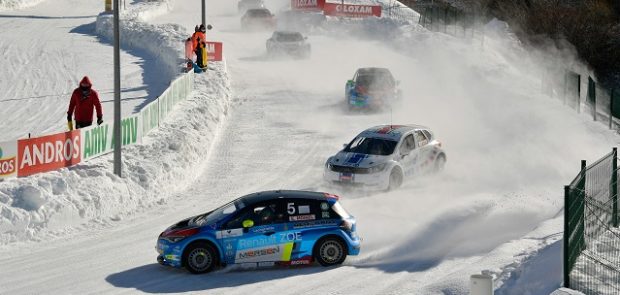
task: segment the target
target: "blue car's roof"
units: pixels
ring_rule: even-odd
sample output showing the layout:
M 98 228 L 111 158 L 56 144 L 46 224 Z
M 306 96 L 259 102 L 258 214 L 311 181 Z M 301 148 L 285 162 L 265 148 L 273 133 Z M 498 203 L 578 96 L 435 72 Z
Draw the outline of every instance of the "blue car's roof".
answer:
M 263 201 L 278 198 L 290 198 L 309 199 L 322 201 L 325 200 L 336 200 L 339 198 L 332 194 L 320 192 L 303 191 L 293 190 L 276 190 L 272 191 L 266 191 L 253 193 L 239 198 L 247 205 L 249 205 Z

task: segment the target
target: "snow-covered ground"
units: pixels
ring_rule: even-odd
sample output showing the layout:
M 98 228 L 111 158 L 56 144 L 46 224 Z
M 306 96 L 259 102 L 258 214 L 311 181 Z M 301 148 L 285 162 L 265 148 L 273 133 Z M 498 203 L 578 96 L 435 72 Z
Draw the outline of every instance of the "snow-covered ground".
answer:
M 264 44 L 271 32 L 241 32 L 235 1 L 209 0 L 207 9 L 208 19 L 215 29 L 207 33 L 210 40 L 223 41 L 226 61 L 198 78 L 195 97 L 181 104 L 160 130 L 151 133 L 145 143 L 125 149 L 125 179 L 112 176 L 109 156 L 68 169 L 0 183 L 0 266 L 0 294 L 43 293 L 117 293 L 138 291 L 152 293 L 206 292 L 220 294 L 272 293 L 355 294 L 467 294 L 469 275 L 485 270 L 494 276 L 498 294 L 542 294 L 560 286 L 558 241 L 562 230 L 562 186 L 575 175 L 580 159 L 594 160 L 618 142 L 616 134 L 540 94 L 540 65 L 544 60 L 522 48 L 500 23 L 489 24 L 485 40 L 458 39 L 439 33 L 431 33 L 415 25 L 399 26 L 385 19 L 359 23 L 331 20 L 328 31 L 308 37 L 314 48 L 310 60 L 267 59 Z M 241 195 L 254 191 L 280 188 L 326 190 L 341 194 L 345 207 L 357 217 L 364 242 L 360 257 L 350 257 L 342 267 L 328 269 L 317 267 L 241 271 L 233 267 L 200 277 L 156 265 L 153 247 L 158 233 L 176 220 L 211 209 Z M 391 122 L 424 124 L 432 128 L 448 153 L 448 164 L 443 174 L 406 183 L 403 188 L 389 193 L 347 192 L 325 186 L 321 179 L 324 160 L 365 127 Z M 406 99 L 389 113 L 349 114 L 344 106 L 343 85 L 359 66 L 388 66 L 400 81 Z M 125 15 L 169 41 L 189 34 L 199 21 L 200 1 L 165 1 L 165 5 L 153 5 L 154 14 Z M 54 110 L 28 98 L 2 110 L 1 135 L 15 128 L 57 130 L 64 124 L 64 99 Z M 175 57 L 135 66 L 150 98 L 164 90 L 151 82 L 175 64 Z M 65 15 L 63 7 L 76 6 L 76 0 L 56 0 L 6 15 Z M 95 15 L 104 5 L 93 1 L 82 8 L 93 17 L 55 26 L 65 28 L 68 41 L 73 27 L 88 26 L 93 35 Z M 92 59 L 111 64 L 111 45 L 90 34 Z M 141 60 L 155 59 L 157 49 L 124 42 L 124 50 Z M 0 90 L 19 98 L 35 95 L 29 87 L 8 88 L 16 84 L 1 78 Z M 34 112 L 58 112 L 58 119 L 20 123 L 14 121 Z M 10 31 L 1 31 L 13 40 L 16 52 L 32 48 L 32 44 Z M 50 84 L 39 89 L 59 92 L 65 76 L 52 74 Z M 112 87 L 111 69 L 95 79 Z M 269 8 L 276 12 L 289 1 L 267 1 Z M 46 64 L 46 72 L 66 65 L 67 60 Z M 64 73 L 80 79 L 74 67 Z M 13 59 L 2 59 L 0 65 L 14 65 Z M 23 207 L 22 197 L 35 202 Z M 170 13 L 158 16 L 164 6 Z M 29 83 L 43 83 L 32 76 Z M 148 4 L 134 1 L 127 6 Z M 68 93 L 74 83 L 65 84 Z M 17 132 L 6 139 L 21 137 Z

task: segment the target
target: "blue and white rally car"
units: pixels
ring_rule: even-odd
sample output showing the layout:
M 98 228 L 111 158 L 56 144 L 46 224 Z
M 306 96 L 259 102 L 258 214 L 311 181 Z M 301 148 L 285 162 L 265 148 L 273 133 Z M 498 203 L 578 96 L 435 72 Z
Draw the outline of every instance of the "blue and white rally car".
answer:
M 403 182 L 404 177 L 420 173 L 437 171 L 442 169 L 446 162 L 446 155 L 439 142 L 428 128 L 416 125 L 383 125 L 370 128 L 357 135 L 350 143 L 344 144 L 344 148 L 325 162 L 324 179 L 331 183 L 358 186 L 377 187 L 390 190 L 399 187 Z
M 284 265 L 305 265 L 315 261 L 324 266 L 330 266 L 343 263 L 347 255 L 357 255 L 360 250 L 360 239 L 356 232 L 356 221 L 340 204 L 336 195 L 325 193 L 302 191 L 283 191 L 256 192 L 239 198 L 213 211 L 183 220 L 173 225 L 160 234 L 156 247 L 159 254 L 157 260 L 160 264 L 178 267 L 184 267 L 192 273 L 206 273 L 218 266 L 224 266 L 228 264 L 249 264 L 264 266 L 279 264 Z

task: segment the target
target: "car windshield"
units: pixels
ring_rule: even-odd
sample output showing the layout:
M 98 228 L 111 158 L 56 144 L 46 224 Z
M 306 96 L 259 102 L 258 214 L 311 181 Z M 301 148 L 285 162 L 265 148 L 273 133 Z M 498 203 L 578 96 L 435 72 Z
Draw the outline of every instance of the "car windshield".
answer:
M 380 86 L 391 85 L 390 81 L 391 81 L 388 75 L 383 73 L 379 73 L 381 74 L 373 74 L 359 75 L 356 80 L 356 84 L 366 87 L 375 86 Z
M 276 39 L 277 41 L 288 42 L 296 42 L 301 41 L 303 40 L 303 36 L 299 33 L 280 33 L 276 35 Z
M 249 16 L 254 17 L 270 17 L 271 15 L 271 14 L 268 10 L 264 9 L 258 9 L 254 10 L 249 10 L 248 12 Z
M 218 221 L 227 216 L 236 212 L 241 209 L 245 207 L 245 203 L 240 200 L 236 200 L 218 208 L 210 212 L 200 215 L 196 217 L 189 222 L 196 224 L 197 226 L 201 226 L 209 222 Z
M 360 136 L 355 138 L 352 142 L 348 144 L 344 151 L 347 152 L 376 155 L 388 155 L 392 154 L 397 144 L 397 141 L 390 140 L 377 138 L 363 137 Z

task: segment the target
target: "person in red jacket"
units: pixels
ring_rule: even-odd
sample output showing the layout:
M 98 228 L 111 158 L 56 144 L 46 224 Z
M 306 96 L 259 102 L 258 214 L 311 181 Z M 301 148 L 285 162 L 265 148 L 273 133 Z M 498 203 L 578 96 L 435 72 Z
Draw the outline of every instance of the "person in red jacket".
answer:
M 67 117 L 69 129 L 73 130 L 72 119 L 73 113 L 75 116 L 75 128 L 78 129 L 92 125 L 93 117 L 93 108 L 96 108 L 97 118 L 97 124 L 100 125 L 103 121 L 103 117 L 101 105 L 98 94 L 92 87 L 92 83 L 88 77 L 84 76 L 79 85 L 73 92 L 69 106 Z

